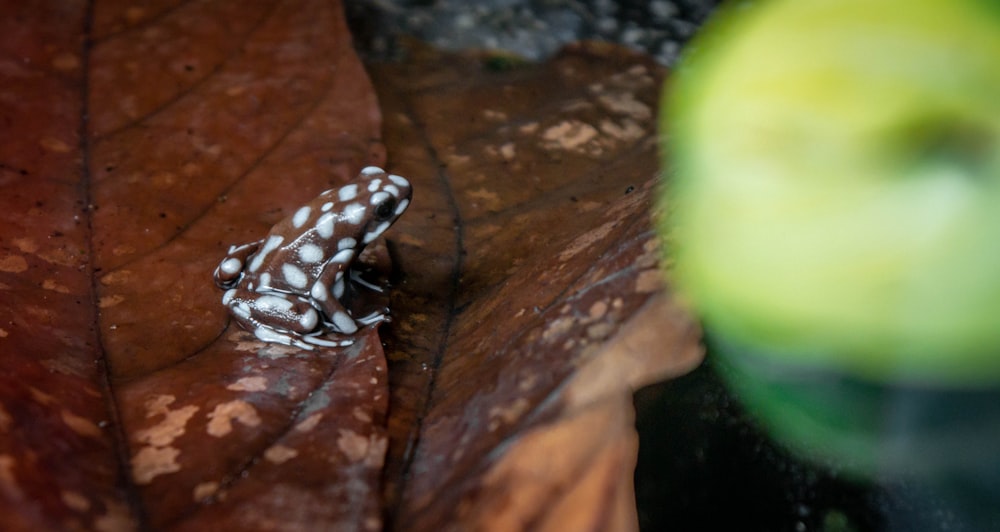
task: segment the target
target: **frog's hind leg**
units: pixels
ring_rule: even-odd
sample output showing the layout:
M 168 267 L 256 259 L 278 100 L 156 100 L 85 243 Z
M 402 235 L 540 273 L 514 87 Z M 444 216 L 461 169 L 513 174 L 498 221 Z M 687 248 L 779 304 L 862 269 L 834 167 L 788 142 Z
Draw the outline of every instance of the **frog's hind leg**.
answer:
M 223 298 L 223 304 L 228 307 L 234 319 L 244 328 L 252 332 L 262 341 L 291 345 L 309 350 L 313 349 L 311 345 L 322 345 L 315 342 L 303 342 L 305 336 L 321 332 L 319 312 L 308 303 L 294 296 L 286 295 L 260 294 L 239 288 L 227 290 Z
M 289 333 L 284 332 L 259 323 L 251 330 L 257 338 L 265 342 L 272 343 L 277 343 L 292 346 L 311 351 L 315 348 L 308 343 L 298 339 L 297 337 Z
M 345 282 L 344 275 L 347 270 L 346 265 L 341 262 L 331 262 L 311 287 L 310 296 L 322 313 L 325 325 L 332 331 L 344 335 L 354 334 L 358 329 L 358 325 L 338 299 L 344 294 Z

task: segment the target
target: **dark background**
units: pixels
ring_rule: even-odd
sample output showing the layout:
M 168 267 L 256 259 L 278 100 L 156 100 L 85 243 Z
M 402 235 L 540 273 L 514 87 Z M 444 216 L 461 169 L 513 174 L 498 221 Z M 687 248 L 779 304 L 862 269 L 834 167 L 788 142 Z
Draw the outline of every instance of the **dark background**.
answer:
M 626 0 L 622 1 L 600 0 L 347 0 L 346 4 L 353 31 L 360 50 L 369 59 L 391 58 L 398 51 L 396 40 L 400 35 L 411 36 L 445 50 L 484 49 L 503 51 L 532 60 L 545 60 L 567 43 L 587 39 L 596 39 L 619 43 L 650 54 L 664 65 L 673 65 L 681 48 L 695 33 L 719 2 L 715 0 Z

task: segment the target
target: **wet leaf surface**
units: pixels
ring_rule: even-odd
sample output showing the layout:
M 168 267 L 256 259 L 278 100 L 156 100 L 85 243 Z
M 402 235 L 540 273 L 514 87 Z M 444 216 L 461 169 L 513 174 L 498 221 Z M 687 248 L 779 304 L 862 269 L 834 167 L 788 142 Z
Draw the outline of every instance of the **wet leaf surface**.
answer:
M 392 325 L 389 345 L 391 394 L 386 494 L 393 525 L 407 530 L 458 529 L 629 529 L 635 521 L 631 482 L 636 440 L 632 427 L 631 388 L 689 369 L 700 360 L 696 331 L 664 294 L 658 267 L 659 251 L 649 216 L 657 176 L 654 113 L 662 72 L 645 58 L 618 49 L 592 45 L 569 50 L 550 63 L 494 72 L 484 58 L 419 54 L 404 63 L 373 68 L 372 74 L 383 108 L 390 166 L 416 181 L 413 208 L 395 227 L 396 265 L 400 278 L 392 303 L 398 318 Z
M 4 40 L 2 113 L 3 215 L 3 352 L 10 384 L 3 387 L 2 513 L 10 528 L 153 528 L 341 526 L 378 529 L 381 521 L 378 490 L 386 440 L 384 425 L 387 400 L 385 361 L 375 329 L 369 329 L 347 350 L 306 352 L 262 343 L 229 322 L 210 274 L 230 245 L 259 239 L 270 226 L 325 189 L 349 179 L 365 164 L 384 164 L 378 106 L 365 73 L 353 52 L 339 5 L 305 0 L 284 2 L 189 2 L 139 7 L 108 2 L 93 5 L 90 46 L 79 40 L 88 8 L 84 4 L 6 5 Z
M 480 58 L 418 53 L 406 63 L 372 67 L 378 98 L 352 48 L 339 4 L 317 0 L 164 2 L 0 3 L 0 355 L 0 521 L 5 529 L 382 529 L 385 514 L 396 529 L 630 528 L 635 520 L 631 481 L 636 441 L 631 419 L 630 389 L 691 367 L 700 359 L 695 330 L 663 292 L 649 215 L 656 178 L 654 112 L 661 73 L 649 60 L 614 49 L 589 46 L 569 51 L 549 64 L 494 71 Z M 252 241 L 320 191 L 344 182 L 370 163 L 411 178 L 416 192 L 410 210 L 369 257 L 379 269 L 393 262 L 392 324 L 365 330 L 352 347 L 308 352 L 259 342 L 229 321 L 210 276 L 229 245 Z

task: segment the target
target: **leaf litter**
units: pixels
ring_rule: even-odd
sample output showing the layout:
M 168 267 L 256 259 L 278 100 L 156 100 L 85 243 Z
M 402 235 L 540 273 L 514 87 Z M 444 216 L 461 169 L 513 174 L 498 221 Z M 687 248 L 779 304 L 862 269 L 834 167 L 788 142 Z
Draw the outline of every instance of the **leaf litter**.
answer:
M 657 180 L 654 114 L 662 70 L 646 58 L 603 45 L 577 45 L 549 63 L 496 72 L 481 57 L 416 51 L 406 63 L 373 65 L 368 75 L 354 53 L 339 4 L 307 0 L 268 3 L 160 2 L 139 7 L 116 3 L 49 2 L 4 7 L 0 17 L 0 118 L 0 352 L 6 365 L 0 392 L 0 513 L 5 529 L 193 529 L 237 526 L 248 529 L 496 529 L 635 528 L 631 481 L 636 445 L 629 390 L 688 369 L 700 361 L 696 330 L 660 283 L 658 244 L 649 219 Z M 230 244 L 254 239 L 318 192 L 344 182 L 368 164 L 384 166 L 414 182 L 414 205 L 367 259 L 392 275 L 392 323 L 367 329 L 355 345 L 332 352 L 308 352 L 261 342 L 229 323 L 210 274 Z

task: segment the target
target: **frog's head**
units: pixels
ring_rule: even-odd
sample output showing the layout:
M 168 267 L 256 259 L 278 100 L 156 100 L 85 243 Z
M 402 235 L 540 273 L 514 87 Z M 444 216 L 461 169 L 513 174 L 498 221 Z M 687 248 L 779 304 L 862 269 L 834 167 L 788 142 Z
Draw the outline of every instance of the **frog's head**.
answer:
M 361 170 L 357 182 L 359 190 L 359 196 L 366 198 L 365 207 L 364 226 L 361 233 L 363 244 L 368 244 L 378 237 L 396 221 L 409 205 L 413 193 L 409 181 L 401 176 L 390 174 L 378 167 L 370 166 Z

